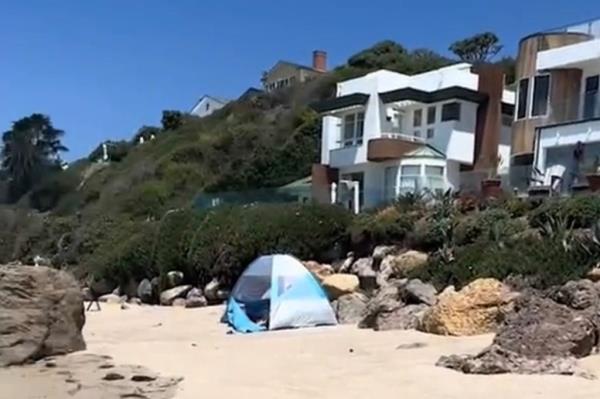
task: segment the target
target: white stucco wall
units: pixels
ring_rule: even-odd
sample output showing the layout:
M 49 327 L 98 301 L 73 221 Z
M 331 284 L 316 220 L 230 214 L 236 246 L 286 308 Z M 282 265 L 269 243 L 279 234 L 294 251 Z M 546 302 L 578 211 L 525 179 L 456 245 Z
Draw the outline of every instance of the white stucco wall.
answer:
M 219 101 L 209 96 L 205 96 L 197 103 L 191 111 L 190 114 L 200 117 L 205 117 L 224 107 L 228 103 Z

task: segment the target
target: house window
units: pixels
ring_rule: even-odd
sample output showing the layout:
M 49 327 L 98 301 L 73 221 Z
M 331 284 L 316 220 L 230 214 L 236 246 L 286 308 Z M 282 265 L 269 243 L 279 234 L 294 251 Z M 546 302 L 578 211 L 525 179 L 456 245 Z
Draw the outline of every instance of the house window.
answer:
M 391 202 L 396 198 L 397 194 L 397 184 L 399 169 L 396 165 L 392 167 L 388 167 L 385 169 L 384 180 L 384 197 L 387 202 Z
M 442 166 L 427 166 L 426 164 L 425 169 L 425 174 L 428 176 L 443 176 L 444 174 L 444 167 Z
M 210 103 L 207 103 L 205 109 L 207 111 L 209 111 L 210 107 Z
M 527 113 L 528 106 L 529 88 L 529 80 L 530 79 L 526 78 L 521 80 L 520 79 L 518 92 L 517 115 L 517 119 L 521 119 L 526 117 Z
M 427 108 L 427 124 L 430 125 L 435 124 L 436 116 L 436 107 L 434 106 Z
M 434 128 L 428 128 L 426 133 L 427 133 L 426 135 L 427 139 L 432 139 L 434 136 Z
M 358 145 L 362 145 L 363 141 L 364 129 L 364 111 L 359 113 L 344 115 L 343 130 L 343 146 L 346 147 Z
M 421 165 L 406 165 L 401 167 L 401 172 L 400 177 L 399 190 L 400 194 L 405 194 L 411 192 L 413 193 L 421 190 Z
M 422 137 L 421 136 L 421 131 L 419 130 L 417 130 L 413 132 L 413 137 L 418 138 Z
M 444 166 L 433 166 L 425 165 L 425 174 L 426 188 L 431 191 L 436 192 L 443 191 L 445 187 L 444 176 Z
M 600 110 L 598 104 L 599 80 L 599 76 L 595 75 L 586 78 L 585 84 L 584 103 L 583 118 L 585 119 L 592 118 L 600 116 Z
M 447 103 L 442 106 L 442 111 L 441 120 L 442 122 L 449 121 L 459 121 L 461 112 L 461 104 L 457 102 Z
M 541 75 L 534 78 L 533 100 L 532 109 L 532 116 L 543 116 L 547 114 L 549 96 L 550 82 L 550 75 Z
M 418 127 L 422 125 L 422 109 L 418 109 L 413 112 L 413 125 L 414 127 Z

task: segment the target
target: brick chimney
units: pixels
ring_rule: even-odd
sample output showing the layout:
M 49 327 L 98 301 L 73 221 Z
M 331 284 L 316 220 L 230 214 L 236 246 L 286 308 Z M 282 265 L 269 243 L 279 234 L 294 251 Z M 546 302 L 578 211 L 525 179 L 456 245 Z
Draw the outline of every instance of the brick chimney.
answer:
M 313 50 L 313 69 L 314 69 L 320 72 L 326 72 L 327 70 L 327 53 L 324 51 L 319 50 L 315 50 L 314 52 Z

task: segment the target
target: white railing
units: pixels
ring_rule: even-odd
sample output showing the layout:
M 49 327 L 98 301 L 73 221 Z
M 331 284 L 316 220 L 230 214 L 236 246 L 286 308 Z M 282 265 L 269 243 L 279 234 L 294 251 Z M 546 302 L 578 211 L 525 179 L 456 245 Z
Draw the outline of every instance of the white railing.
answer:
M 427 141 L 423 137 L 406 134 L 402 133 L 388 132 L 382 132 L 381 135 L 382 138 L 386 138 L 403 140 L 408 141 L 420 143 L 424 143 Z

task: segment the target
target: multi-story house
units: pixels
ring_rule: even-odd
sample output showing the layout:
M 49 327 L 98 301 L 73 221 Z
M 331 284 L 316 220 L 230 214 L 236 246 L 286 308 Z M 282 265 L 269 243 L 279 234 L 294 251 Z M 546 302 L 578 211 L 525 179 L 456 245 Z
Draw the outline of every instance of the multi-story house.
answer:
M 562 28 L 529 35 L 520 41 L 516 72 L 518 86 L 515 117 L 512 132 L 511 167 L 511 180 L 515 186 L 551 189 L 564 192 L 587 186 L 586 174 L 599 172 L 597 162 L 600 152 L 600 19 Z
M 205 117 L 209 115 L 222 108 L 230 102 L 229 100 L 208 95 L 203 95 L 190 110 L 190 114 L 200 117 Z
M 313 53 L 313 59 L 312 66 L 307 66 L 285 61 L 279 61 L 268 71 L 264 73 L 261 80 L 265 91 L 270 92 L 288 87 L 298 83 L 303 83 L 316 77 L 327 71 L 327 53 L 316 49 Z
M 426 190 L 465 189 L 467 185 L 473 186 L 473 176 L 480 175 L 476 185 L 490 173 L 507 174 L 510 155 L 510 129 L 514 108 L 514 93 L 504 89 L 504 75 L 498 67 L 482 66 L 475 71 L 470 64 L 461 63 L 425 73 L 410 76 L 386 70 L 380 70 L 358 78 L 338 83 L 336 97 L 319 103 L 314 106 L 322 115 L 321 162 L 313 166 L 312 178 L 313 196 L 320 201 L 342 202 L 356 210 L 377 206 L 391 200 L 404 193 Z

